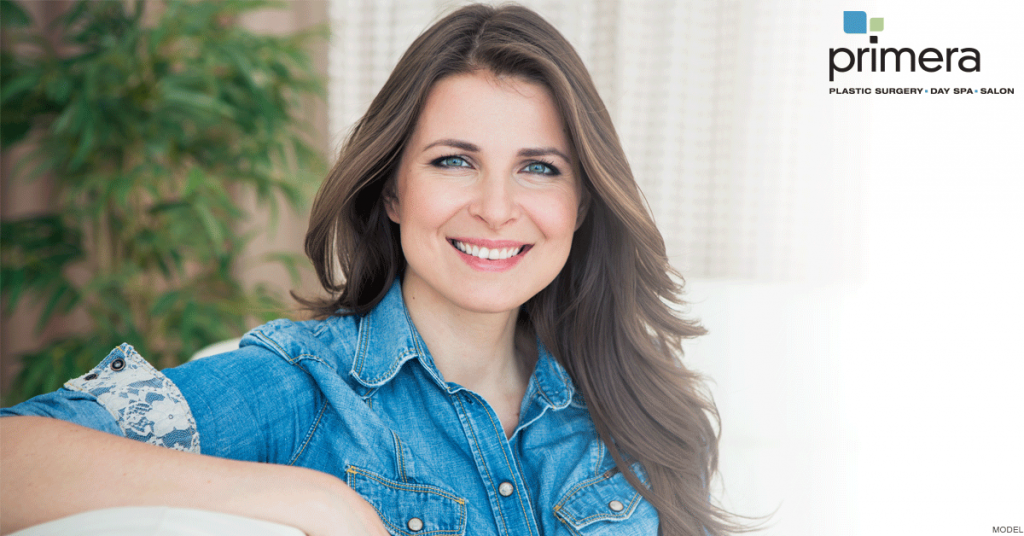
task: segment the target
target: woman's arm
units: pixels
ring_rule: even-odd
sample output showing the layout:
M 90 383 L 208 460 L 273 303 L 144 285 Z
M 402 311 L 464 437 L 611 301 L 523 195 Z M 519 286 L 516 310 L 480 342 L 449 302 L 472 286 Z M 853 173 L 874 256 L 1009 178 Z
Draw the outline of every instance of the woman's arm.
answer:
M 327 474 L 305 468 L 231 460 L 182 452 L 146 444 L 45 417 L 7 417 L 0 420 L 0 472 L 4 481 L 0 491 L 0 533 L 4 534 L 40 523 L 86 511 L 117 506 L 168 506 L 202 509 L 262 519 L 296 527 L 310 535 L 388 535 L 373 507 L 339 479 Z

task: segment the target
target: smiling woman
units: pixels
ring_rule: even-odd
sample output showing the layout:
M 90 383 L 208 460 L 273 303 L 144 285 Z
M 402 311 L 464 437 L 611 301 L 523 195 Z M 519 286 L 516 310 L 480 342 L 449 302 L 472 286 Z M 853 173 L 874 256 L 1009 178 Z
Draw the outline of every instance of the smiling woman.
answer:
M 509 438 L 517 426 L 520 405 L 536 358 L 535 349 L 527 347 L 526 355 L 493 355 L 493 350 L 513 351 L 519 307 L 549 284 L 566 264 L 580 207 L 580 187 L 568 158 L 569 146 L 556 108 L 546 88 L 514 79 L 501 81 L 487 70 L 443 78 L 432 88 L 401 159 L 393 192 L 385 192 L 388 216 L 398 225 L 407 266 L 401 283 L 409 314 L 425 339 L 441 346 L 456 333 L 487 332 L 485 348 L 471 348 L 461 336 L 457 338 L 459 348 L 433 352 L 440 371 L 448 381 L 472 387 L 492 404 Z M 482 355 L 507 365 L 495 368 Z M 559 163 L 536 160 L 553 156 Z M 494 384 L 480 382 L 492 374 Z
M 104 506 L 157 504 L 209 509 L 297 526 L 309 534 L 648 535 L 719 536 L 736 526 L 708 497 L 717 459 L 716 411 L 695 375 L 681 365 L 680 342 L 704 330 L 674 313 L 682 287 L 666 259 L 663 240 L 646 210 L 611 122 L 586 70 L 568 42 L 544 20 L 526 8 L 474 6 L 459 9 L 430 28 L 412 44 L 341 150 L 314 203 L 305 245 L 327 297 L 302 300 L 319 318 L 308 322 L 276 321 L 249 332 L 238 350 L 159 372 L 124 344 L 91 372 L 66 384 L 66 388 L 4 411 L 6 415 L 55 416 L 111 435 L 48 419 L 16 418 L 4 423 L 4 511 L 5 530 Z M 55 489 L 69 501 L 51 501 L 11 490 Z M 88 489 L 112 490 L 98 497 Z

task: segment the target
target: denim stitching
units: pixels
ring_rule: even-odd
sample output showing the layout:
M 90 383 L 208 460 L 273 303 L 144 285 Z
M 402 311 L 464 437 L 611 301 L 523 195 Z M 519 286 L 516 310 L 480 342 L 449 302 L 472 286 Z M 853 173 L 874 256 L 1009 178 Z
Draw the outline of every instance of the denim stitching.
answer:
M 455 395 L 451 395 L 461 407 L 463 415 L 467 415 L 468 426 L 470 430 L 472 440 L 475 448 L 480 457 L 483 462 L 484 471 L 492 490 L 496 490 L 497 488 L 491 475 L 485 458 L 480 447 L 478 439 L 476 436 L 474 427 L 469 419 L 465 406 L 461 398 Z M 509 534 L 507 523 L 501 505 L 501 501 L 497 501 L 499 517 L 502 524 L 504 534 Z
M 385 525 L 393 532 L 408 536 L 426 536 L 430 534 L 451 534 L 460 535 L 465 534 L 465 531 L 453 530 L 455 531 L 447 531 L 439 530 L 435 531 L 419 532 L 414 535 L 403 530 L 398 526 L 390 522 L 381 510 L 376 505 L 371 504 L 377 512 L 377 516 L 381 521 Z M 459 509 L 459 527 L 466 525 L 466 516 L 465 505 Z M 355 473 L 354 471 L 347 470 L 344 472 Z M 361 473 L 360 470 L 355 472 Z M 348 485 L 351 481 L 346 482 Z
M 451 500 L 461 505 L 465 505 L 467 500 L 454 495 L 439 487 L 424 484 L 398 483 L 385 478 L 372 472 L 366 471 L 354 466 L 349 466 L 346 470 L 347 473 L 359 475 L 366 477 L 394 490 L 436 494 Z
M 555 516 L 573 536 L 582 536 L 581 534 L 569 520 L 564 516 L 560 515 L 561 505 L 557 505 L 553 508 L 553 512 Z
M 348 476 L 346 484 L 352 486 L 351 476 L 356 475 L 362 476 L 390 489 L 400 491 L 410 491 L 418 493 L 432 493 L 459 503 L 459 520 L 457 524 L 460 529 L 464 529 L 466 525 L 466 499 L 452 495 L 439 488 L 433 486 L 409 484 L 395 485 L 396 484 L 376 475 L 372 472 L 360 469 L 351 464 L 345 470 Z M 376 505 L 372 505 L 377 512 L 377 517 L 394 532 L 410 536 L 426 536 L 432 534 L 465 534 L 464 530 L 442 530 L 419 532 L 414 535 L 389 522 L 384 514 Z
M 369 345 L 364 343 L 364 329 L 369 332 L 371 320 L 367 317 L 363 317 L 360 322 L 357 334 L 357 340 L 356 342 L 358 351 L 355 357 L 352 369 L 356 374 L 357 376 L 361 374 L 367 351 Z
M 265 342 L 271 345 L 291 364 L 295 364 L 295 359 L 281 346 L 273 339 L 261 331 L 256 331 L 254 332 L 256 336 Z
M 634 491 L 634 495 L 627 506 L 620 512 L 616 514 L 609 514 L 605 513 L 595 514 L 579 520 L 575 523 L 583 524 L 596 519 L 623 519 L 632 514 L 632 511 L 638 502 L 639 493 Z
M 577 484 L 556 504 L 555 509 L 559 510 L 563 507 L 565 503 L 572 499 L 572 497 L 582 489 L 590 485 L 599 481 L 603 478 L 603 474 L 583 481 Z
M 361 369 L 358 373 L 365 383 L 372 384 L 376 384 L 381 382 L 385 379 L 396 374 L 398 370 L 404 363 L 406 357 L 413 357 L 417 355 L 417 353 L 414 349 L 406 348 L 402 352 L 398 357 L 393 360 L 389 368 L 384 372 L 379 375 L 372 378 L 362 378 Z
M 294 465 L 298 460 L 311 440 L 329 404 L 327 400 L 325 400 L 313 424 L 309 430 L 303 442 L 288 464 L 289 465 Z
M 630 516 L 638 503 L 639 493 L 633 490 L 634 494 L 627 506 L 620 512 L 616 514 L 599 513 L 580 519 L 565 511 L 563 507 L 568 502 L 578 493 L 584 489 L 599 482 L 613 478 L 601 476 L 586 480 L 578 484 L 557 503 L 554 510 L 558 516 L 573 524 L 583 524 L 595 519 L 604 518 L 622 519 Z
M 400 478 L 403 483 L 407 482 L 406 472 L 404 464 L 404 455 L 401 442 L 396 432 L 392 430 L 391 432 L 393 437 L 396 456 L 399 468 L 399 472 Z
M 491 423 L 494 430 L 503 440 L 504 438 L 504 431 L 496 425 L 490 411 L 487 411 L 486 414 Z M 522 492 L 517 493 L 517 499 L 527 519 L 531 518 L 522 500 Z M 501 448 L 501 451 L 506 463 L 506 465 L 510 471 L 515 471 L 509 461 L 505 448 Z M 527 523 L 531 535 L 533 533 L 529 523 Z M 481 400 L 483 403 L 482 397 L 475 397 Z M 481 404 L 482 407 L 487 407 L 482 404 Z

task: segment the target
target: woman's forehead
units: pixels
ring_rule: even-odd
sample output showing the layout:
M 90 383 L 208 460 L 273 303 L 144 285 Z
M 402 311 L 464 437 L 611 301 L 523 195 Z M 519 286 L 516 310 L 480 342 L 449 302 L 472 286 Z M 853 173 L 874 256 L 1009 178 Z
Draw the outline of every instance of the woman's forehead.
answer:
M 507 144 L 554 147 L 567 155 L 571 152 L 561 116 L 550 92 L 546 86 L 518 77 L 503 76 L 499 77 L 488 71 L 481 70 L 447 77 L 434 84 L 421 110 L 413 133 L 412 146 L 413 150 L 422 150 L 439 139 L 461 139 L 483 147 Z

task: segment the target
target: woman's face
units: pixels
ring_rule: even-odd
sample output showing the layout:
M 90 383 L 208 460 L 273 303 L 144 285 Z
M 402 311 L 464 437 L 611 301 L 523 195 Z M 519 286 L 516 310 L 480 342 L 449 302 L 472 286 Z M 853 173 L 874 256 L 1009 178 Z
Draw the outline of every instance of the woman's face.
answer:
M 463 310 L 492 313 L 515 310 L 551 282 L 566 262 L 577 223 L 581 190 L 578 178 L 574 176 L 569 143 L 553 100 L 545 87 L 517 79 L 498 79 L 485 70 L 441 79 L 430 92 L 399 165 L 395 198 L 388 203 L 388 216 L 400 226 L 402 246 L 408 264 L 403 282 L 406 293 L 439 305 L 446 303 Z

